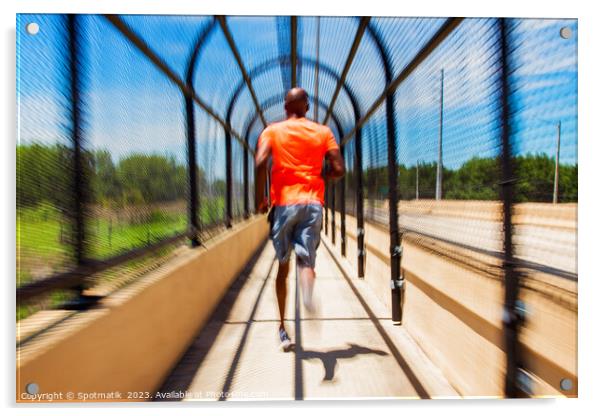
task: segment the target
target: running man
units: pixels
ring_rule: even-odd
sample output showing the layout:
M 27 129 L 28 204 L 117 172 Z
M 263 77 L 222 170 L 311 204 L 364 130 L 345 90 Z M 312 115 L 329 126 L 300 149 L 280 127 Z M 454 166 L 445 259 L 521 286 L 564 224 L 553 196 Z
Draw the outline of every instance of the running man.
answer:
M 311 312 L 314 308 L 312 298 L 315 273 L 316 250 L 319 245 L 325 184 L 323 180 L 336 180 L 345 174 L 344 162 L 332 131 L 327 127 L 304 118 L 310 106 L 307 92 L 301 88 L 293 88 L 286 94 L 284 106 L 287 120 L 269 125 L 259 137 L 256 155 L 256 210 L 265 214 L 269 208 L 265 192 L 268 158 L 272 156 L 271 183 L 270 192 L 272 208 L 270 212 L 270 235 L 279 263 L 276 281 L 276 291 L 280 316 L 279 336 L 282 350 L 286 351 L 291 347 L 291 341 L 284 327 L 284 318 L 287 290 L 287 277 L 289 270 L 289 260 L 291 249 L 295 250 L 301 283 L 304 305 Z M 325 157 L 327 162 L 324 176 L 322 170 Z

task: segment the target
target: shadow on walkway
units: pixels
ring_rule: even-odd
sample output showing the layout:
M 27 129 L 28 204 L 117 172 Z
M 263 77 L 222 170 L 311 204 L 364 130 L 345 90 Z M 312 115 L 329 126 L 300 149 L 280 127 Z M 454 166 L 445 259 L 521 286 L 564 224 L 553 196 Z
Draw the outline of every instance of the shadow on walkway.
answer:
M 267 239 L 260 246 L 228 290 L 203 328 L 194 340 L 158 391 L 160 392 L 187 391 L 199 369 L 205 360 L 222 328 L 226 322 L 231 310 L 256 264 L 265 248 Z M 246 324 L 245 335 L 239 346 L 225 383 L 226 387 L 230 385 L 233 377 L 237 362 L 240 357 L 251 323 L 275 262 L 275 257 L 271 262 L 249 319 Z M 177 401 L 182 399 L 174 398 L 158 399 L 156 401 Z
M 381 356 L 389 355 L 384 351 L 372 349 L 348 342 L 348 348 L 328 351 L 315 351 L 299 349 L 297 353 L 299 358 L 302 360 L 310 360 L 317 359 L 321 360 L 325 371 L 323 381 L 332 381 L 334 377 L 337 363 L 339 359 L 355 359 L 358 355 L 367 354 L 375 354 Z

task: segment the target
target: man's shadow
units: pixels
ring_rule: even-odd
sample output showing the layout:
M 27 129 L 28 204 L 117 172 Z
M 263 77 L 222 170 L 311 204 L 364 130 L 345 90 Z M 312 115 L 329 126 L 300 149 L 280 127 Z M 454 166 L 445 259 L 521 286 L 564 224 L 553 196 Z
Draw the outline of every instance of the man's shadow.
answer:
M 334 377 L 338 359 L 352 359 L 359 355 L 366 354 L 375 354 L 381 356 L 389 355 L 384 351 L 372 349 L 351 343 L 347 343 L 348 348 L 329 351 L 320 351 L 304 350 L 300 347 L 295 345 L 291 345 L 291 350 L 294 349 L 299 359 L 304 360 L 308 360 L 317 359 L 321 360 L 325 371 L 323 381 L 332 381 Z

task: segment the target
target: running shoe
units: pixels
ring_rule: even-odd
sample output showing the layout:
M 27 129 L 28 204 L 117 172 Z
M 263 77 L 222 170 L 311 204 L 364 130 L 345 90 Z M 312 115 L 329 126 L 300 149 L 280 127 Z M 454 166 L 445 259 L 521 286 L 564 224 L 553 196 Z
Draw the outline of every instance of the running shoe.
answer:
M 286 352 L 287 351 L 291 348 L 292 344 L 291 340 L 288 335 L 285 329 L 282 327 L 279 331 L 279 338 L 281 343 L 280 346 L 281 349 Z

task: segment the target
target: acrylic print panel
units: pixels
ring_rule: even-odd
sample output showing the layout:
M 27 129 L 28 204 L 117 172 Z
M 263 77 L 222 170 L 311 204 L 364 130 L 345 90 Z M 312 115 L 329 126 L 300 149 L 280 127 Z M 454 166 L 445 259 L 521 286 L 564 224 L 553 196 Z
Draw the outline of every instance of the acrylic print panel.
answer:
M 577 355 L 577 20 L 499 18 L 93 15 L 21 14 L 17 16 L 17 402 L 63 402 L 269 400 L 482 397 L 577 397 Z M 332 133 L 339 149 L 326 156 L 324 174 L 304 174 L 313 158 L 290 157 L 284 168 L 273 145 L 268 178 L 255 166 L 261 134 L 267 128 L 278 131 L 288 152 L 316 131 Z M 278 177 L 286 170 L 291 186 L 318 185 L 314 203 L 323 203 L 320 221 L 307 228 L 307 203 L 285 209 L 306 209 L 287 219 L 280 206 L 271 225 L 262 207 L 285 189 Z M 285 110 L 284 97 L 292 87 L 308 105 L 307 113 Z M 277 259 L 274 245 L 292 252 L 288 272 L 284 257 Z M 301 124 L 306 129 L 294 136 L 282 127 Z M 316 252 L 313 287 L 310 257 Z M 274 231 L 286 223 L 290 233 Z

